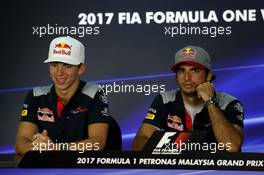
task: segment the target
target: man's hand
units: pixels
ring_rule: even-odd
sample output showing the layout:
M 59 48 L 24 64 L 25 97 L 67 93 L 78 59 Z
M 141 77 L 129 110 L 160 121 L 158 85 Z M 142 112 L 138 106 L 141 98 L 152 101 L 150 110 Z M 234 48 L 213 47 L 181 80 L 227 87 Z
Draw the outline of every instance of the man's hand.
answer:
M 49 144 L 47 143 L 53 143 L 51 139 L 50 138 L 49 136 L 48 138 L 48 134 L 47 130 L 43 130 L 43 132 L 42 133 L 38 133 L 34 135 L 33 134 L 31 146 L 31 150 L 41 150 L 39 149 L 44 150 L 51 150 L 49 149 L 48 148 Z
M 236 124 L 232 124 L 227 118 L 221 109 L 216 105 L 209 105 L 208 107 L 207 105 L 208 112 L 211 122 L 213 131 L 216 139 L 218 143 L 223 143 L 225 144 L 225 148 L 228 151 L 232 152 L 236 152 L 240 151 L 242 143 L 243 143 L 243 128 Z M 198 96 L 205 102 L 206 102 L 210 99 L 209 98 L 214 96 L 214 87 L 213 83 L 207 82 L 201 84 L 196 88 Z M 226 146 L 228 144 L 231 146 L 229 147 Z
M 213 83 L 209 82 L 204 82 L 206 83 L 203 83 L 199 85 L 198 86 L 196 89 L 199 99 L 200 98 L 205 102 L 209 100 L 210 97 L 214 96 L 214 87 Z

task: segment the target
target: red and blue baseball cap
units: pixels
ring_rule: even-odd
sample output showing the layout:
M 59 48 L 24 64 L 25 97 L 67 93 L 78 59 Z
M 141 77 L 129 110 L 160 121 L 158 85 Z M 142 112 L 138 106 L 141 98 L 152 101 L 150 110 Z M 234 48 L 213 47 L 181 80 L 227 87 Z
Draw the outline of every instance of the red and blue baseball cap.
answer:
M 196 67 L 198 67 L 202 69 L 206 68 L 209 70 L 211 70 L 211 60 L 210 56 L 202 47 L 196 46 L 187 46 L 177 51 L 177 53 L 175 55 L 175 64 L 171 67 L 171 71 L 176 72 L 179 65 L 185 63 L 190 64 Z

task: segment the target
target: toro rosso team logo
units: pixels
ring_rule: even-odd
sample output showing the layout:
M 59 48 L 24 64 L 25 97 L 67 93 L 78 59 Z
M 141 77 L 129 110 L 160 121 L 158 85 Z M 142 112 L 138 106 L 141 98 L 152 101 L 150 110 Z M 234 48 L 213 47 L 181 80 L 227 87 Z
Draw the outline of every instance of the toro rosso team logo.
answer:
M 53 113 L 50 109 L 46 108 L 38 108 L 37 114 L 38 120 L 43 121 L 51 122 L 55 122 L 54 115 Z
M 169 115 L 167 118 L 167 126 L 174 129 L 181 131 L 185 130 L 184 129 L 184 128 L 181 118 L 179 118 L 179 117 L 175 115 L 173 116 Z
M 194 49 L 190 48 L 186 48 L 183 50 L 182 51 L 180 56 L 183 58 L 186 58 L 195 57 L 197 53 L 198 52 Z
M 58 43 L 56 43 L 53 51 L 53 54 L 68 55 L 70 56 L 71 55 L 72 45 L 66 44 L 68 43 L 60 42 Z

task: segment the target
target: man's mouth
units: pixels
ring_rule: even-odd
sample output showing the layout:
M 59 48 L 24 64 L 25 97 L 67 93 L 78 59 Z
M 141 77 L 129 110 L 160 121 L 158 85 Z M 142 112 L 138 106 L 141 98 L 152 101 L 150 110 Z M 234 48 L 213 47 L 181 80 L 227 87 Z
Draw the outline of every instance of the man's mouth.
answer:
M 183 83 L 184 88 L 187 88 L 188 89 L 193 87 L 193 84 L 191 83 Z
M 66 82 L 67 78 L 56 78 L 56 82 L 59 84 L 64 84 Z

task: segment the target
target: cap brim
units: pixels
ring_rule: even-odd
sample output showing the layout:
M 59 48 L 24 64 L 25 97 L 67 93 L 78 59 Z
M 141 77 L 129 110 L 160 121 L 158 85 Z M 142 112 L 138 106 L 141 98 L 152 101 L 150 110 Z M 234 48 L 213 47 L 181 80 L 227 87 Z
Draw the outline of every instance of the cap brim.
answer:
M 59 62 L 68 64 L 73 65 L 77 65 L 81 64 L 81 63 L 75 60 L 70 59 L 66 58 L 56 57 L 58 58 L 50 58 L 46 59 L 43 63 L 44 63 Z
M 179 65 L 184 64 L 189 64 L 195 67 L 197 67 L 201 69 L 204 69 L 205 67 L 205 66 L 199 63 L 192 61 L 183 61 L 179 62 L 175 64 L 171 67 L 171 70 L 174 72 L 176 72 Z

